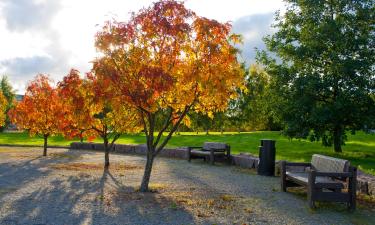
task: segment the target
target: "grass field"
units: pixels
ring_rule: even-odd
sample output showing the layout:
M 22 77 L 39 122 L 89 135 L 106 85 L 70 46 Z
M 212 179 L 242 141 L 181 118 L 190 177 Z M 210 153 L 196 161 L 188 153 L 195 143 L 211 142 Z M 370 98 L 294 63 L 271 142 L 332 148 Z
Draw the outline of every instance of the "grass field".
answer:
M 318 153 L 346 159 L 350 160 L 354 165 L 359 166 L 362 170 L 375 175 L 375 135 L 359 132 L 355 135 L 348 135 L 348 140 L 343 148 L 343 153 L 339 154 L 334 153 L 332 147 L 324 147 L 318 142 L 311 142 L 307 140 L 289 140 L 287 137 L 280 135 L 280 132 L 249 132 L 240 134 L 227 132 L 223 134 L 217 133 L 210 133 L 210 135 L 185 132 L 174 136 L 169 142 L 168 147 L 187 146 L 200 146 L 204 141 L 221 142 L 225 142 L 231 145 L 232 153 L 246 152 L 256 154 L 258 154 L 258 148 L 261 139 L 276 139 L 277 159 L 284 159 L 292 161 L 310 161 L 312 154 Z M 0 144 L 35 145 L 43 145 L 43 139 L 36 137 L 30 137 L 25 133 L 0 133 Z M 116 142 L 124 144 L 140 144 L 145 143 L 145 139 L 144 135 L 125 135 Z M 61 137 L 51 137 L 49 140 L 49 145 L 68 146 L 70 142 L 78 140 L 66 140 Z M 101 139 L 96 139 L 95 142 L 101 142 Z

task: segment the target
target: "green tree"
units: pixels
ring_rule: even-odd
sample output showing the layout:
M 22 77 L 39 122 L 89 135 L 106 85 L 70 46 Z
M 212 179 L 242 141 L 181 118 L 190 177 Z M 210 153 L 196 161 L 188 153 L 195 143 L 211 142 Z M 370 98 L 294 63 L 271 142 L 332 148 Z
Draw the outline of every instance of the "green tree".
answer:
M 15 95 L 15 91 L 14 91 L 12 86 L 9 81 L 8 77 L 5 75 L 3 75 L 0 81 L 0 86 L 1 90 L 7 101 L 7 104 L 5 112 L 6 113 L 6 117 L 4 126 L 0 128 L 1 131 L 5 129 L 10 123 L 10 120 L 8 115 L 7 115 L 9 110 L 14 106 Z
M 280 130 L 280 123 L 274 108 L 275 104 L 273 104 L 277 99 L 277 95 L 274 94 L 271 88 L 271 78 L 265 70 L 259 64 L 253 64 L 245 71 L 246 86 L 246 90 L 242 91 L 239 91 L 239 97 L 235 100 L 233 102 L 231 111 L 233 116 L 232 121 L 234 126 L 239 126 L 243 129 L 248 130 Z
M 203 131 L 208 135 L 213 125 L 213 118 L 210 117 L 206 114 L 204 114 L 200 112 L 193 112 L 189 114 L 189 117 L 191 121 L 191 126 L 190 124 L 191 129 L 196 132 Z
M 277 30 L 275 34 L 265 37 L 265 42 L 269 51 L 273 52 L 281 60 L 276 60 L 268 56 L 265 52 L 259 53 L 258 58 L 266 67 L 267 72 L 272 76 L 273 87 L 283 99 L 279 101 L 279 108 L 286 125 L 285 132 L 291 137 L 309 138 L 313 141 L 321 140 L 324 145 L 329 146 L 333 144 L 335 152 L 342 152 L 342 146 L 346 138 L 345 132 L 362 129 L 374 120 L 375 108 L 374 99 L 369 96 L 375 92 L 375 77 L 374 73 L 375 49 L 374 43 L 375 37 L 374 26 L 375 0 L 317 0 L 313 1 L 297 0 L 286 0 L 287 9 L 284 15 L 277 14 L 274 26 Z

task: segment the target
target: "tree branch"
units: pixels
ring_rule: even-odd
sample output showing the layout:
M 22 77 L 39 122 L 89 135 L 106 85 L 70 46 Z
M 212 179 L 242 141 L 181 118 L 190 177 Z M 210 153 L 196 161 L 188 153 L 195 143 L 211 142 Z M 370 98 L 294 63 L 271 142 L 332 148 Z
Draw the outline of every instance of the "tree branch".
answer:
M 155 157 L 166 145 L 171 138 L 173 133 L 175 132 L 182 121 L 194 103 L 196 101 L 192 101 L 194 102 L 190 105 L 186 106 L 178 121 L 176 123 L 172 128 L 170 132 L 169 132 L 167 136 L 162 143 L 157 149 L 154 154 Z
M 168 117 L 165 121 L 165 122 L 162 128 L 159 132 L 157 137 L 153 145 L 154 148 L 156 148 L 158 143 L 159 143 L 160 140 L 163 133 L 169 126 L 172 120 L 171 119 L 173 113 L 173 109 L 171 108 L 169 108 L 170 110 Z

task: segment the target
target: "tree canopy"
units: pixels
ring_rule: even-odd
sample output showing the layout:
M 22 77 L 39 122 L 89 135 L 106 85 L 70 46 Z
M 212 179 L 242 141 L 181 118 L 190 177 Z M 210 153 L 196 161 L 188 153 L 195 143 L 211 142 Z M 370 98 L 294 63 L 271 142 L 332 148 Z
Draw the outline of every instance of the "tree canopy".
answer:
M 334 145 L 335 152 L 341 152 L 345 137 L 345 132 L 349 130 L 353 132 L 369 125 L 374 118 L 375 112 L 375 106 L 374 99 L 370 97 L 375 93 L 374 57 L 375 53 L 375 34 L 374 29 L 375 9 L 374 0 L 353 1 L 349 0 L 315 1 L 303 1 L 287 0 L 287 9 L 284 15 L 277 15 L 274 26 L 278 31 L 274 34 L 265 38 L 268 50 L 276 54 L 279 60 L 273 59 L 264 53 L 259 54 L 259 59 L 265 66 L 268 73 L 272 76 L 273 87 L 282 98 L 279 102 L 279 112 L 286 125 L 285 132 L 292 137 L 310 138 L 312 140 L 322 140 L 325 145 Z
M 115 142 L 123 133 L 136 132 L 140 132 L 140 121 L 137 112 L 127 105 L 121 102 L 117 96 L 113 95 L 113 91 L 109 85 L 110 83 L 98 79 L 96 75 L 88 72 L 84 78 L 80 77 L 79 71 L 72 69 L 69 74 L 64 77 L 62 82 L 58 84 L 59 90 L 62 97 L 64 105 L 67 110 L 65 117 L 64 126 L 62 129 L 64 135 L 70 137 L 78 137 L 82 139 L 84 137 L 93 138 L 97 136 L 101 137 L 103 141 L 105 153 L 105 167 L 109 167 L 109 152 L 113 147 Z
M 114 91 L 124 104 L 128 104 L 137 110 L 143 122 L 143 129 L 146 135 L 148 151 L 145 172 L 141 187 L 141 191 L 147 191 L 154 157 L 162 150 L 178 127 L 186 118 L 186 114 L 191 110 L 208 114 L 226 109 L 229 98 L 236 97 L 236 88 L 243 86 L 243 79 L 240 65 L 237 61 L 237 50 L 233 45 L 240 42 L 240 36 L 231 33 L 231 25 L 227 23 L 222 23 L 198 16 L 193 12 L 185 8 L 183 3 L 170 0 L 156 2 L 148 8 L 141 9 L 138 13 L 134 13 L 128 22 L 108 21 L 96 36 L 96 49 L 103 54 L 95 60 L 94 69 L 96 75 L 111 82 Z M 154 133 L 156 124 L 162 124 L 155 137 Z M 162 140 L 162 133 L 168 131 L 167 137 Z
M 12 122 L 20 129 L 28 130 L 30 135 L 41 135 L 44 139 L 44 148 L 43 155 L 46 156 L 47 152 L 47 141 L 48 137 L 58 134 L 61 128 L 61 123 L 64 119 L 66 110 L 63 105 L 57 91 L 53 86 L 53 81 L 46 75 L 40 74 L 35 77 L 35 79 L 29 83 L 23 100 L 17 104 L 14 108 L 9 111 L 9 115 Z

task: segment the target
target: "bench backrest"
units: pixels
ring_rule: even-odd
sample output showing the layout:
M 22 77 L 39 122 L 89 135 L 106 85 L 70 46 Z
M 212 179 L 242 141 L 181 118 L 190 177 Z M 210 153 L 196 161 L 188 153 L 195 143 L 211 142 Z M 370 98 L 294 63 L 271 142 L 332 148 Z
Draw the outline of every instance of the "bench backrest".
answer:
M 347 160 L 340 159 L 332 157 L 316 154 L 315 153 L 312 157 L 311 164 L 315 170 L 322 172 L 348 172 L 349 170 L 350 162 Z
M 224 143 L 216 142 L 205 142 L 203 146 L 203 149 L 208 150 L 212 149 L 221 150 L 227 150 L 228 145 Z

